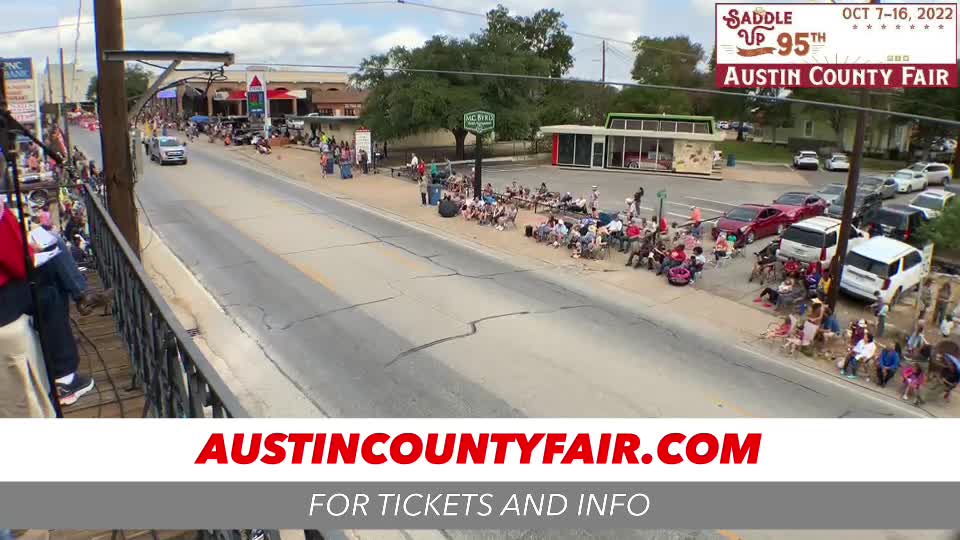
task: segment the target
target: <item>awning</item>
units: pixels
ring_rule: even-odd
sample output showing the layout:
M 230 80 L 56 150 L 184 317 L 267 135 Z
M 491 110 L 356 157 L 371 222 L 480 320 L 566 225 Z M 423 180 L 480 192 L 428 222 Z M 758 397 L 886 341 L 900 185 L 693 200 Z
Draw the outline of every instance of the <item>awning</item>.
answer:
M 267 90 L 267 100 L 285 100 L 306 99 L 306 90 Z M 245 90 L 236 90 L 228 92 L 225 96 L 221 96 L 222 92 L 218 93 L 216 100 L 245 101 L 247 97 Z

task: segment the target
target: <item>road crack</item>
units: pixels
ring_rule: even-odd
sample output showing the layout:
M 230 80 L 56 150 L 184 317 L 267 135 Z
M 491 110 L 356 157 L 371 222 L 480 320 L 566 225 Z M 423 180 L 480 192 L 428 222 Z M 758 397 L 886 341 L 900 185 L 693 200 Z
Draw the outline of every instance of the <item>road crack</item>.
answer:
M 285 331 L 298 324 L 309 321 L 323 318 L 327 316 L 361 307 L 384 302 L 399 298 L 402 294 L 392 296 L 371 301 L 359 303 L 331 310 L 296 320 L 276 329 L 278 331 Z
M 495 319 L 521 315 L 527 315 L 532 312 L 527 311 L 513 312 L 485 317 L 471 321 L 467 323 L 470 329 L 468 332 L 445 337 L 408 349 L 402 352 L 384 366 L 385 368 L 389 368 L 400 360 L 410 355 L 443 343 L 472 336 L 478 332 L 478 325 L 479 323 Z

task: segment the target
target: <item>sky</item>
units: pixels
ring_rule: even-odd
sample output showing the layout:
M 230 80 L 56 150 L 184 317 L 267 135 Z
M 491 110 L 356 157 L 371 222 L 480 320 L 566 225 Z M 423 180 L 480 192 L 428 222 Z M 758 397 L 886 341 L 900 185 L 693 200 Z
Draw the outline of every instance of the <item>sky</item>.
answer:
M 345 5 L 202 14 L 125 21 L 126 49 L 227 51 L 234 52 L 237 63 L 275 63 L 355 65 L 364 57 L 387 50 L 395 45 L 416 46 L 435 34 L 465 37 L 480 30 L 485 21 L 480 17 L 393 2 L 357 5 L 355 0 L 123 0 L 124 18 L 176 12 L 300 4 L 340 3 Z M 547 5 L 564 13 L 569 30 L 630 42 L 640 35 L 659 36 L 686 34 L 710 51 L 713 40 L 714 0 L 501 0 L 513 13 L 528 15 Z M 5 15 L 0 23 L 0 32 L 30 27 L 61 24 L 70 26 L 55 29 L 0 35 L 0 57 L 32 56 L 40 67 L 48 56 L 56 64 L 59 46 L 63 48 L 67 64 L 77 57 L 79 69 L 95 70 L 94 33 L 92 22 L 92 0 L 0 0 L 0 7 Z M 601 78 L 601 39 L 574 35 L 575 66 L 569 75 L 584 78 Z M 610 41 L 607 56 L 607 80 L 628 80 L 633 57 L 629 43 Z M 496 6 L 496 0 L 418 0 L 435 7 L 481 13 Z M 81 24 L 78 35 L 76 23 L 79 7 Z
M 395 1 L 363 2 L 356 0 L 122 0 L 124 17 L 141 17 L 178 12 L 300 4 L 297 8 L 186 15 L 126 20 L 124 29 L 126 49 L 224 51 L 234 52 L 237 63 L 275 63 L 356 65 L 364 57 L 385 51 L 396 45 L 417 46 L 434 34 L 465 37 L 482 29 L 484 18 L 447 11 L 456 9 L 480 14 L 496 6 L 497 0 L 409 0 L 434 7 L 430 8 Z M 607 54 L 607 81 L 628 81 L 634 56 L 629 44 L 638 36 L 687 35 L 709 54 L 714 42 L 714 0 L 500 0 L 512 13 L 528 15 L 545 6 L 562 11 L 570 31 L 611 38 Z M 0 0 L 0 8 L 5 15 L 0 23 L 0 57 L 32 56 L 40 71 L 47 55 L 55 64 L 60 46 L 68 64 L 76 58 L 80 69 L 95 71 L 94 30 L 92 23 L 93 0 Z M 601 39 L 573 34 L 575 66 L 568 75 L 573 77 L 599 79 L 601 74 Z M 69 25 L 58 29 L 2 34 L 6 31 L 58 24 Z M 302 4 L 328 4 L 307 7 Z

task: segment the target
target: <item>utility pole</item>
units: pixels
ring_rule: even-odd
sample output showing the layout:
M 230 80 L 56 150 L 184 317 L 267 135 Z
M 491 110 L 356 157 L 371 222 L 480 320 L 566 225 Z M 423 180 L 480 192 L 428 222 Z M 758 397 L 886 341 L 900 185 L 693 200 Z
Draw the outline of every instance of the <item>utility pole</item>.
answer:
M 124 77 L 125 66 L 123 61 L 107 61 L 104 57 L 105 51 L 121 51 L 124 46 L 121 0 L 95 0 L 94 7 L 98 77 L 98 108 L 101 122 L 100 131 L 104 178 L 106 182 L 108 210 L 133 252 L 139 256 L 140 252 L 139 228 L 134 192 L 134 179 L 129 137 L 127 102 Z
M 606 40 L 602 40 L 602 57 L 601 61 L 602 65 L 602 72 L 601 79 L 604 83 L 606 79 Z
M 850 162 L 850 166 L 844 196 L 842 217 L 835 258 L 830 267 L 831 277 L 831 282 L 828 295 L 828 304 L 833 311 L 837 302 L 845 257 L 847 253 L 848 243 L 852 222 L 864 146 L 866 114 L 861 108 L 857 113 L 853 152 Z M 867 90 L 860 90 L 859 107 L 865 107 L 869 106 L 869 96 Z
M 68 121 L 65 109 L 67 105 L 65 83 L 65 74 L 63 48 L 59 48 L 60 64 L 61 101 L 59 111 L 63 124 L 64 143 L 66 151 L 66 155 L 68 163 L 72 163 L 72 147 L 70 142 Z

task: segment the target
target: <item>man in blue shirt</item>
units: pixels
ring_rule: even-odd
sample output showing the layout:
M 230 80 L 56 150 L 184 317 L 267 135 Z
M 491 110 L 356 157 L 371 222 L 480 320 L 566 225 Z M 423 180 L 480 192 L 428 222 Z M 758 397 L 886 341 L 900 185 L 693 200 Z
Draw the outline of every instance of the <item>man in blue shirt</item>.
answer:
M 888 345 L 884 347 L 877 364 L 876 372 L 877 384 L 881 387 L 885 387 L 889 380 L 894 377 L 899 367 L 902 354 L 901 345 L 897 343 L 892 347 Z

